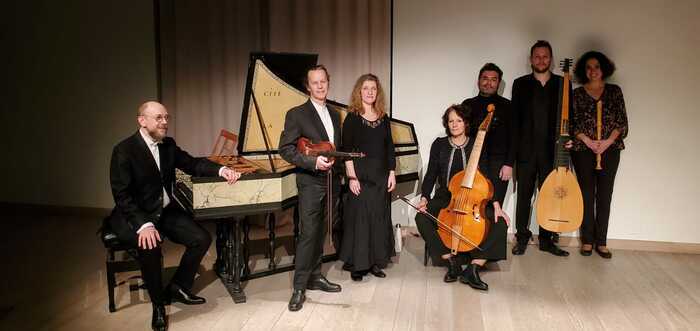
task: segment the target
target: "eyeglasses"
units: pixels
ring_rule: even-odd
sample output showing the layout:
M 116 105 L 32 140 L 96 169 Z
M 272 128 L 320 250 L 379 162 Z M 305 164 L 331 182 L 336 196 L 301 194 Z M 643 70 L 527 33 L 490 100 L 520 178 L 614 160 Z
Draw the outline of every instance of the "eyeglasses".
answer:
M 165 114 L 167 115 L 159 115 L 155 116 L 143 115 L 142 116 L 154 119 L 155 121 L 159 123 L 166 122 L 170 121 L 171 118 L 170 115 Z

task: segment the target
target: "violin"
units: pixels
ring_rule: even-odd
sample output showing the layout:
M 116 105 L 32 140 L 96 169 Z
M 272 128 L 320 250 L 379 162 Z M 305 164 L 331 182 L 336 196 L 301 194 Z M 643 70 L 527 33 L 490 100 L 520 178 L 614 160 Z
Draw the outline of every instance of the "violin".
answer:
M 487 109 L 487 115 L 480 125 L 466 168 L 453 176 L 449 183 L 448 188 L 451 194 L 451 199 L 447 207 L 440 210 L 438 218 L 444 226 L 438 228 L 438 234 L 445 246 L 450 249 L 452 254 L 459 252 L 467 252 L 479 247 L 488 234 L 490 222 L 486 217 L 486 206 L 492 198 L 494 193 L 493 184 L 477 169 L 486 133 L 489 128 L 495 108 L 494 104 L 488 104 Z
M 309 138 L 302 137 L 297 140 L 297 149 L 301 154 L 309 156 L 321 156 L 328 157 L 330 162 L 336 159 L 343 159 L 362 158 L 366 156 L 364 153 L 358 152 L 342 152 L 336 151 L 335 145 L 328 141 L 322 141 L 314 145 Z
M 336 151 L 335 145 L 328 141 L 322 141 L 314 145 L 309 138 L 304 137 L 300 137 L 297 142 L 297 151 L 306 156 L 323 156 L 329 158 L 329 161 L 333 161 L 337 158 L 342 159 L 360 158 L 365 157 L 365 153 L 354 153 L 340 152 Z M 328 169 L 326 187 L 327 192 L 326 196 L 327 220 L 328 221 L 327 230 L 331 234 L 333 227 L 333 193 L 332 186 L 333 180 L 332 169 Z M 328 235 L 329 244 L 333 246 L 332 239 L 333 235 Z M 336 247 L 337 250 L 340 247 Z

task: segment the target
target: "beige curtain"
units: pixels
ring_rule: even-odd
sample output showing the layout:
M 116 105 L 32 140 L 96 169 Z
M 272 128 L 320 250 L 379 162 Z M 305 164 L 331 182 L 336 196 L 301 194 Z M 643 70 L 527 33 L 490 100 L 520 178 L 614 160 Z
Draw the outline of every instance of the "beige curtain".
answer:
M 175 119 L 170 124 L 170 133 L 182 147 L 194 155 L 208 155 L 221 128 L 235 132 L 239 130 L 249 55 L 253 51 L 312 53 L 319 54 L 319 62 L 326 65 L 331 75 L 330 98 L 346 104 L 355 81 L 361 74 L 369 72 L 377 74 L 388 93 L 390 73 L 390 0 L 315 0 L 292 0 L 234 1 L 216 0 L 196 1 L 162 0 L 160 6 L 162 100 Z

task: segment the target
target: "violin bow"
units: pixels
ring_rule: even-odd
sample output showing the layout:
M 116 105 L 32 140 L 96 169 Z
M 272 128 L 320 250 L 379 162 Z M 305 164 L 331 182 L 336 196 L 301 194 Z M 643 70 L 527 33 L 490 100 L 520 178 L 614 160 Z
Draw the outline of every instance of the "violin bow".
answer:
M 397 195 L 397 198 L 403 201 L 410 206 L 420 213 L 426 215 L 434 221 L 439 225 L 445 228 L 460 239 L 475 247 L 478 250 L 482 251 L 484 250 L 470 240 L 462 235 L 440 220 L 431 214 L 427 212 L 422 211 L 416 206 L 412 204 L 409 200 L 404 197 Z

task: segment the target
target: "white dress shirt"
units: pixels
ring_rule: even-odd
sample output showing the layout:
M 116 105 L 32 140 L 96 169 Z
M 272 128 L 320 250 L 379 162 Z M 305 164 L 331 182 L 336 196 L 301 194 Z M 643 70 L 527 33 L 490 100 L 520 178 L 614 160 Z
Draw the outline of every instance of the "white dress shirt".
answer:
M 324 126 L 330 142 L 334 144 L 334 129 L 332 120 L 328 109 L 325 103 L 322 105 L 317 103 L 312 99 L 310 99 L 320 118 Z
M 146 132 L 144 128 L 141 128 L 139 131 L 151 153 L 154 159 L 158 169 L 160 172 L 160 158 L 158 145 L 159 143 L 152 139 L 152 137 Z M 163 208 L 170 204 L 170 199 L 164 187 L 163 188 Z M 137 231 L 139 234 L 143 229 L 147 227 L 154 226 L 152 222 L 145 222 Z
M 158 169 L 160 172 L 160 163 L 159 146 L 160 142 L 156 142 L 145 130 L 143 127 L 139 131 L 141 135 L 146 143 L 156 163 Z M 163 209 L 170 204 L 170 199 L 164 187 L 163 188 Z M 141 232 L 145 228 L 154 226 L 153 222 L 146 222 L 137 230 L 137 234 Z M 223 170 L 227 167 L 223 166 L 219 169 L 218 173 L 221 177 Z

